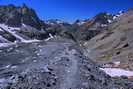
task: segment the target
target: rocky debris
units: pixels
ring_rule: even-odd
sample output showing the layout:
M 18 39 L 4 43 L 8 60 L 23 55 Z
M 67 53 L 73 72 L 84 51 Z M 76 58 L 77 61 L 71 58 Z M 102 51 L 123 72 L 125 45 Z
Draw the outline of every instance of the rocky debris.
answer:
M 0 55 L 0 64 L 1 62 L 0 71 L 0 88 L 5 89 L 34 89 L 86 89 L 114 89 L 121 89 L 119 88 L 129 89 L 133 87 L 132 81 L 127 79 L 128 78 L 120 78 L 122 79 L 116 78 L 112 78 L 99 69 L 99 66 L 98 66 L 93 62 L 82 54 L 81 53 L 83 52 L 80 52 L 80 47 L 76 46 L 75 43 L 73 43 L 67 40 L 63 40 L 66 42 L 58 42 L 60 41 L 52 42 L 46 42 L 30 43 L 16 44 L 8 47 L 2 48 L 1 47 L 2 52 Z
M 34 89 L 45 89 L 43 88 L 48 89 L 52 89 L 50 88 L 54 89 L 58 89 L 57 87 L 59 84 L 59 78 L 53 73 L 51 72 L 53 71 L 46 72 L 41 69 L 40 70 L 34 69 L 35 70 L 30 70 L 29 72 L 25 74 L 21 74 L 16 77 L 13 78 L 18 81 L 14 82 L 16 83 L 10 84 L 6 87 L 9 89 L 20 89 L 18 88 L 25 89 L 31 89 L 29 88 Z

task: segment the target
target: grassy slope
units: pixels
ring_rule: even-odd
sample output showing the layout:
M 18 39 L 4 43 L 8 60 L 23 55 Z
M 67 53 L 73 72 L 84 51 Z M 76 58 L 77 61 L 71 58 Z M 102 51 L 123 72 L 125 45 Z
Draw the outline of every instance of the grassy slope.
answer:
M 120 65 L 121 68 L 133 70 L 133 11 L 127 11 L 121 16 L 113 23 L 108 27 L 108 30 L 100 34 L 93 38 L 88 42 L 85 42 L 84 45 L 90 52 L 88 55 L 90 58 L 95 59 L 93 60 L 99 64 L 104 64 L 119 61 L 121 62 Z

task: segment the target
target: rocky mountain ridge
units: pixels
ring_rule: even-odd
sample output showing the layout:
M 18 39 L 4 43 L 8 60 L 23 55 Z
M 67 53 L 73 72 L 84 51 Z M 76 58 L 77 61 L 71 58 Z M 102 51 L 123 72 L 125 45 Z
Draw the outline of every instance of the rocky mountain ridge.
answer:
M 83 21 L 76 21 L 75 23 L 71 24 L 67 23 L 57 19 L 53 20 L 44 21 L 40 20 L 33 9 L 29 8 L 24 4 L 25 5 L 19 6 L 17 7 L 13 5 L 1 6 L 0 7 L 0 15 L 1 33 L 2 31 L 1 39 L 0 39 L 2 43 L 9 42 L 14 42 L 19 41 L 17 42 L 22 42 L 22 39 L 27 40 L 47 40 L 56 36 L 63 37 L 71 39 L 72 37 L 77 39 L 78 40 L 88 40 L 90 39 L 101 32 L 102 30 L 106 30 L 108 25 L 109 24 L 113 22 L 116 18 L 120 16 L 121 13 L 116 15 L 114 15 L 106 13 L 101 13 L 95 16 L 94 18 Z M 15 36 L 11 33 L 15 33 L 17 36 L 17 37 Z M 12 30 L 13 32 L 9 31 Z M 16 38 L 18 37 L 19 35 L 19 38 Z M 21 36 L 21 40 L 20 38 Z M 73 36 L 70 36 L 71 35 Z
M 133 58 L 132 53 L 133 52 L 132 48 L 133 44 L 132 46 L 133 39 L 132 35 L 133 15 L 132 16 L 133 10 L 131 9 L 129 9 L 129 10 L 125 12 L 121 15 L 120 16 L 116 21 L 108 26 L 108 30 L 105 31 L 96 36 L 89 41 L 84 43 L 84 45 L 89 52 L 88 56 L 96 62 L 106 68 L 110 70 L 111 71 L 110 67 L 111 69 L 112 67 L 112 71 L 115 70 L 119 69 L 123 71 L 126 70 L 124 74 L 123 72 L 123 75 L 127 75 L 128 77 L 132 77 L 132 68 L 133 70 L 132 61 Z M 121 76 L 116 73 L 117 74 L 112 74 L 112 76 L 114 75 Z M 130 70 L 130 74 L 129 72 Z
M 133 89 L 133 82 L 132 78 L 133 72 L 130 70 L 119 69 L 123 66 L 121 59 L 125 57 L 124 50 L 130 56 L 130 60 L 128 62 L 132 63 L 132 16 L 133 10 L 131 9 L 125 13 L 121 12 L 115 15 L 113 15 L 106 13 L 101 13 L 97 15 L 93 18 L 83 21 L 76 21 L 75 23 L 71 24 L 58 20 L 53 20 L 43 21 L 39 19 L 33 9 L 31 9 L 24 5 L 19 7 L 12 5 L 5 6 L 0 6 L 0 41 L 0 89 Z M 124 59 L 123 63 L 127 63 Z M 20 18 L 16 18 L 17 15 Z M 116 60 L 112 58 L 118 59 Z

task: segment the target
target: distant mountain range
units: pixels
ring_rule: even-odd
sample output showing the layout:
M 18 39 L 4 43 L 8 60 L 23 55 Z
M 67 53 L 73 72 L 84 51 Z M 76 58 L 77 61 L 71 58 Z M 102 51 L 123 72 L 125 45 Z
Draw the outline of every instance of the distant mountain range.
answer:
M 6 6 L 0 6 L 0 27 L 1 31 L 0 36 L 1 34 L 0 41 L 2 43 L 19 42 L 23 42 L 27 40 L 49 40 L 53 35 L 55 38 L 55 35 L 60 37 L 72 38 L 70 35 L 71 34 L 72 34 L 74 39 L 75 38 L 78 40 L 88 40 L 90 39 L 102 31 L 107 29 L 108 25 L 116 21 L 116 19 L 123 13 L 121 12 L 115 15 L 110 14 L 106 13 L 101 13 L 90 19 L 89 19 L 82 21 L 78 20 L 72 24 L 67 23 L 57 19 L 53 19 L 45 21 L 39 19 L 39 17 L 38 17 L 33 9 L 29 8 L 25 5 L 24 5 L 17 7 L 13 5 L 8 5 Z

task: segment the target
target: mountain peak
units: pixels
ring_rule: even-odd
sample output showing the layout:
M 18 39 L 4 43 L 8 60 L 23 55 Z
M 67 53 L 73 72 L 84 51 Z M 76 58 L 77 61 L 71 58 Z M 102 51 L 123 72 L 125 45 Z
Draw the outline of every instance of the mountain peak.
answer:
M 38 29 L 41 29 L 41 22 L 42 22 L 38 17 L 33 9 L 27 7 L 26 4 L 21 5 L 23 6 L 17 7 L 13 5 L 11 3 L 10 5 L 2 6 L 0 6 L 0 18 L 1 16 L 0 21 L 0 23 L 3 23 L 9 26 L 15 27 L 19 27 L 23 25 L 21 24 L 24 24 L 34 27 Z
M 21 7 L 25 8 L 29 8 L 28 7 L 24 2 Z

